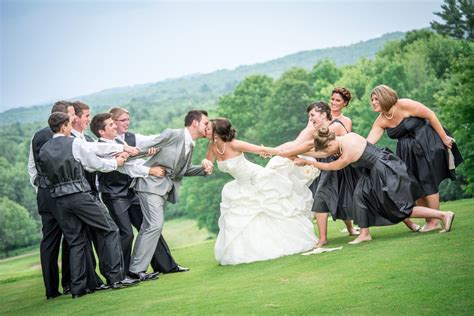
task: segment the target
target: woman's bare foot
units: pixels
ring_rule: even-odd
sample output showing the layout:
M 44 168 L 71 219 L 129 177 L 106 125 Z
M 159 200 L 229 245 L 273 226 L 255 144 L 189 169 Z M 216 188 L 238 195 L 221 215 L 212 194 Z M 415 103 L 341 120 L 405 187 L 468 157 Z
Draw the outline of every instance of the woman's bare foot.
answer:
M 444 213 L 443 219 L 444 229 L 439 232 L 442 233 L 448 232 L 451 230 L 455 215 L 453 212 L 449 211 L 445 212 Z
M 317 244 L 314 247 L 314 249 L 321 248 L 328 243 L 327 240 L 319 240 Z
M 357 228 L 353 227 L 349 230 L 348 228 L 348 235 L 351 236 L 358 236 L 360 235 L 360 231 Z
M 415 223 L 408 219 L 407 219 L 403 221 L 407 228 L 408 227 L 411 231 L 415 232 L 419 232 L 421 228 L 421 226 Z
M 424 231 L 428 232 L 429 231 L 435 230 L 439 228 L 439 220 L 435 218 L 431 218 L 426 220 L 426 224 L 423 227 Z
M 371 241 L 372 239 L 371 235 L 359 235 L 357 238 L 347 244 L 353 244 L 351 245 L 357 244 L 368 241 Z

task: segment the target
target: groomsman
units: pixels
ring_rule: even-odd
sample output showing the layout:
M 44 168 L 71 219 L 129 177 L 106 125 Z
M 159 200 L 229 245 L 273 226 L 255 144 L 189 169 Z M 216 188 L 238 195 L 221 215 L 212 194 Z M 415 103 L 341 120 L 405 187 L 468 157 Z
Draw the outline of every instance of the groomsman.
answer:
M 41 217 L 42 225 L 42 238 L 40 246 L 40 256 L 43 279 L 46 291 L 46 295 L 47 299 L 51 299 L 61 295 L 59 291 L 59 279 L 58 258 L 61 241 L 63 234 L 58 215 L 58 210 L 55 201 L 50 195 L 48 187 L 49 182 L 45 172 L 38 163 L 40 149 L 54 134 L 48 126 L 35 133 L 31 141 L 29 155 L 28 170 L 30 177 L 30 181 L 35 188 L 37 193 L 37 203 L 38 211 Z M 61 283 L 64 294 L 70 294 L 69 246 L 63 237 L 62 248 L 62 274 Z M 67 113 L 72 121 L 75 115 L 72 103 L 65 101 L 58 101 L 52 106 L 51 113 L 58 112 Z
M 86 273 L 87 259 L 87 251 L 86 227 L 91 227 L 97 232 L 102 242 L 100 246 L 104 253 L 103 262 L 107 280 L 113 288 L 120 288 L 127 285 L 134 285 L 136 281 L 124 277 L 123 265 L 118 232 L 118 228 L 111 219 L 107 209 L 92 196 L 90 186 L 84 175 L 84 167 L 104 172 L 112 171 L 124 163 L 125 159 L 119 155 L 114 159 L 101 159 L 94 155 L 91 155 L 87 145 L 78 139 L 70 137 L 72 127 L 69 118 L 66 114 L 55 112 L 48 118 L 48 123 L 55 135 L 41 149 L 39 155 L 39 164 L 46 174 L 50 183 L 50 194 L 56 201 L 58 207 L 61 211 L 59 215 L 64 234 L 70 246 L 71 282 L 71 291 L 74 298 L 87 294 L 87 277 Z
M 155 139 L 159 135 L 146 135 L 130 133 L 129 130 L 130 119 L 129 112 L 123 108 L 116 107 L 109 111 L 115 124 L 117 136 L 115 138 L 118 143 L 123 142 L 131 146 L 141 148 L 145 144 Z M 167 273 L 185 272 L 190 270 L 177 264 L 171 254 L 171 252 L 163 235 L 161 234 L 156 248 L 150 263 L 154 272 Z M 129 187 L 132 179 L 130 177 L 127 182 L 127 193 L 129 196 L 128 203 L 122 204 L 124 208 L 125 206 L 130 205 L 129 215 L 132 222 L 131 224 L 139 231 L 143 220 L 142 210 L 137 196 L 134 190 Z M 108 196 L 106 196 L 104 201 L 108 200 Z
M 194 110 L 186 113 L 184 129 L 167 129 L 153 140 L 143 144 L 144 148 L 158 146 L 161 150 L 145 163 L 146 166 L 162 166 L 166 168 L 166 175 L 161 178 L 154 177 L 142 178 L 136 178 L 133 186 L 139 198 L 143 215 L 143 222 L 134 246 L 129 272 L 131 277 L 138 278 L 146 271 L 150 263 L 162 232 L 164 221 L 164 210 L 166 201 L 174 203 L 178 200 L 180 183 L 184 176 L 205 176 L 210 171 L 210 167 L 205 165 L 197 166 L 191 164 L 195 139 L 205 137 L 208 123 L 207 111 Z
M 129 266 L 133 240 L 133 230 L 132 225 L 138 230 L 140 230 L 142 219 L 142 213 L 138 199 L 133 190 L 129 188 L 132 181 L 132 177 L 148 177 L 148 175 L 163 176 L 165 172 L 163 168 L 159 167 L 148 167 L 141 165 L 146 161 L 141 158 L 125 164 L 124 169 L 108 173 L 98 173 L 99 190 L 102 200 L 109 210 L 112 217 L 120 229 L 121 240 L 124 259 L 125 271 L 128 271 Z M 91 131 L 99 138 L 99 142 L 112 143 L 123 143 L 123 141 L 117 138 L 117 130 L 111 113 L 101 113 L 93 117 L 91 124 Z M 150 280 L 158 277 L 159 272 L 170 272 L 176 269 L 178 266 L 172 257 L 163 237 L 157 247 L 152 262 L 155 273 L 145 274 L 141 274 L 141 280 Z M 132 146 L 136 146 L 134 134 L 128 134 L 127 139 Z

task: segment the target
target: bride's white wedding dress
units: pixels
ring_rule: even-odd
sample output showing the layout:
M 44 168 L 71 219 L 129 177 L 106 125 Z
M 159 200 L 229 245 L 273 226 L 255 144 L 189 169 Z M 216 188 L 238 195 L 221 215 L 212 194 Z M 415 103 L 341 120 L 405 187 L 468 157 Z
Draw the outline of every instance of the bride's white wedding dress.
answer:
M 272 259 L 283 256 L 304 252 L 312 249 L 317 241 L 311 219 L 312 218 L 311 209 L 313 201 L 311 192 L 308 188 L 305 181 L 296 181 L 288 179 L 271 168 L 265 168 L 250 162 L 242 154 L 227 160 L 217 162 L 219 170 L 231 174 L 235 179 L 225 185 L 222 192 L 221 213 L 218 224 L 220 229 L 215 246 L 215 256 L 217 261 L 223 265 L 246 263 Z

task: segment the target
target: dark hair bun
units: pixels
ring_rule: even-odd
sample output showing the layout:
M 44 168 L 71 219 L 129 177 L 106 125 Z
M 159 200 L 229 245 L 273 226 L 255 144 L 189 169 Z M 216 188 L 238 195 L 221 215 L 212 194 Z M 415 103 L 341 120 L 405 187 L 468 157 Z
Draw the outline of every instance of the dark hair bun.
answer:
M 224 135 L 222 135 L 221 139 L 225 142 L 229 142 L 233 140 L 235 138 L 236 130 L 229 125 L 229 127 Z
M 318 135 L 319 137 L 324 138 L 328 137 L 330 132 L 328 127 L 323 127 L 318 130 Z
M 217 134 L 224 142 L 228 142 L 232 141 L 235 137 L 236 133 L 236 131 L 232 126 L 231 122 L 228 119 L 224 118 L 217 118 L 211 120 L 213 130 L 213 134 Z

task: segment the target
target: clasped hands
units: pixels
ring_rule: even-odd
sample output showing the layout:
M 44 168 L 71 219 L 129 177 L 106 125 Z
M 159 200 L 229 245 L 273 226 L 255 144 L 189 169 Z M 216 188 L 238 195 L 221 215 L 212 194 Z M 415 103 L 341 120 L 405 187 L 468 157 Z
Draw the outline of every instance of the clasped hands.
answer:
M 260 153 L 260 157 L 265 158 L 271 158 L 273 155 L 282 157 L 287 158 L 293 161 L 295 165 L 300 166 L 304 166 L 308 164 L 308 161 L 305 159 L 303 159 L 291 154 L 289 151 L 280 149 L 269 148 L 262 146 L 263 148 L 261 152 Z

